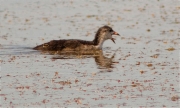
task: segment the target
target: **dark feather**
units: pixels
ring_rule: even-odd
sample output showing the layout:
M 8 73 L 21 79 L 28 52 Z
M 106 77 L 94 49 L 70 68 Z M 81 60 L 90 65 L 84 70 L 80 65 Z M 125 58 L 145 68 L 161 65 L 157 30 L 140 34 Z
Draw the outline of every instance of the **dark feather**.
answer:
M 78 40 L 72 39 L 70 40 L 53 40 L 47 43 L 42 44 L 38 46 L 37 46 L 34 48 L 32 49 L 39 50 L 48 50 L 53 51 L 62 50 L 66 48 L 74 49 L 79 47 L 81 45 L 93 45 L 93 42 L 92 41 L 88 41 Z

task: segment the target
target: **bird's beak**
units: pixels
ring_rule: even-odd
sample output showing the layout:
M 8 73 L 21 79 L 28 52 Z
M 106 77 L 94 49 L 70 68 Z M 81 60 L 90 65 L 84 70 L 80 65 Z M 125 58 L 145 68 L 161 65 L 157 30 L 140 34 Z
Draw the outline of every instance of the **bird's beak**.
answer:
M 118 33 L 114 31 L 113 34 L 114 35 L 119 35 L 120 37 L 119 33 Z
M 120 37 L 119 33 L 115 32 L 116 31 L 113 31 L 112 35 L 119 35 Z M 116 39 L 112 38 L 110 39 L 115 43 L 114 39 L 115 40 Z
M 115 43 L 114 39 L 115 40 L 116 39 L 112 38 L 110 39 Z

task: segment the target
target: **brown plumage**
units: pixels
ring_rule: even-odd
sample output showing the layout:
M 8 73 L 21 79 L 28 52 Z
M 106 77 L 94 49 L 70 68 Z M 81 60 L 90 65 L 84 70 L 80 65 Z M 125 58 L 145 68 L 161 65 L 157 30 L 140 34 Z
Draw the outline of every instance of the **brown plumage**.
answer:
M 113 31 L 111 27 L 107 26 L 102 26 L 104 27 L 99 28 L 97 32 L 93 41 L 89 41 L 74 39 L 66 40 L 62 39 L 64 40 L 53 40 L 49 42 L 39 45 L 33 48 L 33 49 L 37 50 L 50 51 L 55 51 L 72 50 L 91 50 L 102 49 L 102 46 L 105 40 L 110 39 L 114 42 L 113 37 L 112 39 L 112 35 L 119 35 L 118 33 Z

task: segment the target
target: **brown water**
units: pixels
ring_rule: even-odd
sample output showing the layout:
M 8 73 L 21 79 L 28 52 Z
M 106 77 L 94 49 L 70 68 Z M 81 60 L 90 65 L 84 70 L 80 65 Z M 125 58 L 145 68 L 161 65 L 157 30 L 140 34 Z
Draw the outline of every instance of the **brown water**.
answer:
M 0 4 L 0 55 L 1 85 L 0 94 L 1 100 L 0 106 L 4 108 L 7 107 L 179 107 L 179 74 L 179 63 L 180 59 L 179 54 L 180 26 L 180 2 L 177 0 L 164 0 L 160 1 L 156 0 L 146 1 L 141 0 L 135 1 L 129 0 L 125 1 L 121 0 L 116 0 L 86 1 L 82 0 L 74 1 L 52 0 L 51 1 L 45 0 L 41 1 L 37 0 L 31 0 L 27 1 L 19 0 L 18 1 L 12 0 L 7 1 L 2 0 Z M 43 53 L 31 49 L 35 46 L 54 39 L 68 39 L 73 38 L 77 39 L 92 40 L 97 29 L 105 24 L 113 27 L 114 30 L 122 35 L 116 38 L 116 45 L 110 41 L 104 42 L 103 51 L 96 54 L 81 55 L 81 54 L 62 55 L 51 53 Z

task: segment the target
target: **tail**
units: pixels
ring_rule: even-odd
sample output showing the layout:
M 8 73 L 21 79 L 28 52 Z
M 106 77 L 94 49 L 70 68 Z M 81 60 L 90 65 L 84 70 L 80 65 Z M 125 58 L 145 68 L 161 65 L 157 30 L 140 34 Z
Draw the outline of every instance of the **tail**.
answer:
M 35 50 L 41 50 L 48 51 L 46 50 L 52 51 L 61 50 L 64 46 L 63 45 L 65 41 L 63 40 L 57 40 L 59 41 L 55 40 L 52 40 L 52 41 L 39 45 L 33 48 Z
M 45 51 L 50 50 L 56 50 L 56 46 L 58 46 L 56 44 L 57 42 L 53 40 L 53 41 L 48 42 L 37 46 L 32 49 L 37 50 L 45 50 L 43 51 L 47 50 Z
M 39 45 L 33 48 L 35 50 L 43 50 L 44 48 L 43 49 L 43 44 L 41 45 Z
M 47 43 L 45 43 L 37 46 L 32 49 L 36 50 L 48 50 L 52 47 L 51 46 L 49 42 Z

